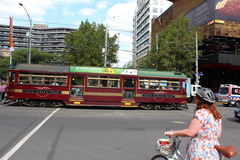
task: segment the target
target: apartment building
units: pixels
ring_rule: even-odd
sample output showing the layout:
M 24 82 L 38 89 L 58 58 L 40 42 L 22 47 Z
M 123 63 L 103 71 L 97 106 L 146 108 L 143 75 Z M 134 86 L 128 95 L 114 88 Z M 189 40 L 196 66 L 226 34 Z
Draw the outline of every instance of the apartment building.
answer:
M 37 48 L 40 52 L 58 53 L 63 52 L 65 46 L 64 39 L 66 35 L 70 32 L 74 31 L 77 29 L 60 27 L 53 28 L 49 28 L 48 25 L 38 24 L 34 24 L 32 31 L 31 47 L 33 48 Z M 13 35 L 14 48 L 15 50 L 23 48 L 28 48 L 28 44 L 29 40 L 28 36 L 29 34 L 29 27 L 19 26 L 13 26 L 13 31 L 12 35 Z M 5 50 L 3 49 L 9 48 L 9 25 L 0 25 L 0 49 Z
M 169 2 L 165 0 L 137 0 L 137 6 L 133 19 L 133 60 L 135 64 L 137 60 L 144 56 L 146 56 L 150 48 L 151 42 L 151 33 L 152 19 L 157 17 L 164 12 L 164 10 L 171 6 L 171 2 Z

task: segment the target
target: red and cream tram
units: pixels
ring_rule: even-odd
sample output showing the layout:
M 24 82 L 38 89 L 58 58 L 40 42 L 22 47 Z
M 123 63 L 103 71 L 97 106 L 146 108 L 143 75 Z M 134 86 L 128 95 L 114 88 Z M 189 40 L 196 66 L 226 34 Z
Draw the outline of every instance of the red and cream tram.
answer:
M 45 106 L 60 107 L 65 105 L 68 106 L 105 106 L 128 107 L 140 107 L 146 109 L 159 109 L 169 107 L 176 107 L 186 104 L 186 90 L 185 86 L 186 76 L 179 72 L 164 72 L 153 70 L 114 68 L 89 67 L 85 66 L 57 66 L 49 65 L 27 64 L 18 64 L 13 68 L 9 69 L 8 78 L 8 99 L 21 104 L 31 106 Z

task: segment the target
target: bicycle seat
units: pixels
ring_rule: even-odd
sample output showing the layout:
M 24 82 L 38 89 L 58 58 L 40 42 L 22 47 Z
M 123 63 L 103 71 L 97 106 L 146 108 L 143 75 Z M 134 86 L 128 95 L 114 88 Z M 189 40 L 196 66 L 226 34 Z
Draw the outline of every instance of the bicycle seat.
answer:
M 227 146 L 215 145 L 214 148 L 224 156 L 228 158 L 231 158 L 237 155 L 238 153 L 236 147 L 232 146 Z

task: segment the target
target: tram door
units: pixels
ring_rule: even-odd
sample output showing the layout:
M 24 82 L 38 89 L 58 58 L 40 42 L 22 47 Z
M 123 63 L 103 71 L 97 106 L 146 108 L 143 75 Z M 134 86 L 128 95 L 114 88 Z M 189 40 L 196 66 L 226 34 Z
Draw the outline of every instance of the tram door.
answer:
M 126 99 L 134 99 L 135 97 L 136 80 L 133 78 L 127 78 L 123 79 L 123 98 Z
M 71 78 L 71 98 L 81 98 L 83 97 L 84 87 L 84 77 L 82 76 L 74 76 L 74 74 Z

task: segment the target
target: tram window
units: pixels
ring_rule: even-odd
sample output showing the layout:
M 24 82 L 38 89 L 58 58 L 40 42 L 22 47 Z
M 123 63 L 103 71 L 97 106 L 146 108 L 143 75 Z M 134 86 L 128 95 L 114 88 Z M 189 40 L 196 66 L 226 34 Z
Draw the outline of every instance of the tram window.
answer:
M 170 88 L 168 89 L 173 90 L 180 90 L 180 85 L 179 81 L 170 81 Z
M 35 84 L 43 84 L 43 75 L 36 74 L 32 74 L 32 83 Z
M 153 89 L 157 90 L 161 89 L 159 87 L 159 81 L 157 80 L 150 80 L 150 82 L 149 89 Z
M 139 82 L 139 88 L 143 89 L 160 90 L 180 90 L 180 81 L 175 80 L 171 80 L 155 79 L 140 79 Z
M 67 83 L 67 76 L 65 75 L 61 75 L 63 76 L 56 76 L 56 83 L 58 83 L 60 85 L 66 85 Z
M 41 85 L 45 84 L 46 85 L 66 85 L 67 80 L 67 76 L 66 75 L 58 74 L 50 74 L 34 73 L 20 73 L 18 83 L 21 84 L 28 84 Z
M 109 88 L 119 88 L 119 81 L 115 80 L 109 80 L 108 82 Z
M 140 86 L 138 86 L 142 89 L 148 89 L 149 87 L 149 80 L 147 79 L 142 79 L 138 82 L 140 82 Z
M 125 79 L 124 82 L 124 87 L 129 88 L 134 88 L 135 87 L 135 83 L 133 79 Z
M 19 74 L 19 79 L 18 83 L 21 84 L 30 84 L 30 74 Z
M 54 83 L 55 83 L 55 76 L 53 75 L 44 75 L 44 81 L 43 79 L 44 83 L 45 84 L 50 85 Z
M 169 84 L 167 80 L 160 80 L 160 89 L 163 90 L 168 90 L 169 88 Z
M 107 87 L 107 83 L 108 77 L 102 76 L 100 78 L 100 88 L 106 88 Z
M 120 79 L 115 77 L 109 77 L 108 83 L 108 87 L 111 88 L 119 88 L 119 85 Z
M 84 84 L 84 78 L 82 77 L 72 77 L 71 82 L 72 85 L 76 85 L 83 86 Z
M 114 77 L 100 76 L 101 77 L 95 76 L 89 76 L 88 79 L 88 86 L 91 87 L 109 88 L 119 88 L 120 84 L 120 79 L 118 77 Z
M 98 87 L 98 85 L 99 77 L 95 76 L 89 76 L 88 79 L 88 86 L 93 87 Z

